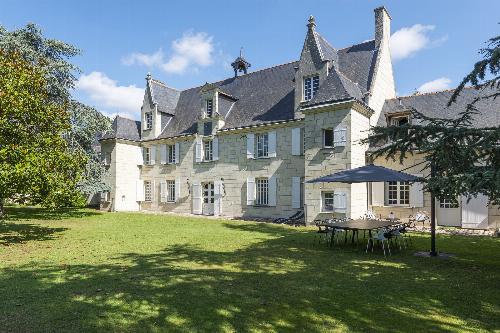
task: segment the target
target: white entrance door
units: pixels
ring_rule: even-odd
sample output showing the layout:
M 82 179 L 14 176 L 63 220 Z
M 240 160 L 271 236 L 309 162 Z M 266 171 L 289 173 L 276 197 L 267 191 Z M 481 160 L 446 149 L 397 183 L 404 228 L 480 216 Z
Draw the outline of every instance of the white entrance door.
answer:
M 480 194 L 476 198 L 472 197 L 469 201 L 467 197 L 462 197 L 462 216 L 461 223 L 462 227 L 466 228 L 485 229 L 488 227 L 488 197 L 484 195 Z
M 461 209 L 458 200 L 445 199 L 441 201 L 437 201 L 437 224 L 443 226 L 452 226 L 461 227 Z
M 206 182 L 202 184 L 202 193 L 203 197 L 202 212 L 203 215 L 214 215 L 214 183 L 212 182 Z

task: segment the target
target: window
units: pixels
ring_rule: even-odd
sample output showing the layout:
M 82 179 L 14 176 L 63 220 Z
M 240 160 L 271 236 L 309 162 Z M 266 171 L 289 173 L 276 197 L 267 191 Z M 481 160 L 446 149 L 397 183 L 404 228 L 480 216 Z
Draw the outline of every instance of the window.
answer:
M 175 197 L 175 181 L 173 180 L 168 180 L 166 181 L 167 193 L 167 202 L 171 202 L 169 203 L 175 202 L 176 198 Z
M 257 158 L 262 157 L 268 157 L 269 155 L 269 137 L 268 133 L 264 133 L 266 134 L 259 134 L 256 136 L 257 144 Z
M 304 78 L 304 95 L 303 97 L 304 101 L 308 101 L 312 99 L 316 93 L 319 88 L 319 76 L 316 76 L 312 77 Z
M 104 202 L 110 202 L 110 192 L 108 191 L 102 191 L 101 194 L 101 201 Z
M 146 130 L 148 130 L 152 129 L 153 116 L 151 112 L 147 112 L 149 113 L 145 113 Z
M 152 182 L 150 181 L 144 181 L 144 198 L 146 202 L 151 202 L 152 200 Z
M 146 147 L 145 150 L 145 163 L 146 165 L 150 165 L 151 163 L 151 149 L 150 147 Z
M 325 212 L 333 212 L 334 210 L 334 192 L 323 192 L 322 199 L 322 211 Z
M 167 145 L 167 163 L 175 163 L 175 153 L 176 155 L 175 149 L 175 145 Z
M 328 148 L 330 148 L 334 146 L 334 134 L 333 129 L 324 129 L 323 132 L 323 147 Z
M 103 161 L 105 166 L 109 166 L 111 163 L 111 152 L 104 152 L 103 159 L 104 159 Z
M 256 180 L 256 204 L 265 206 L 269 204 L 269 182 L 267 178 L 259 178 L 257 179 Z
M 204 157 L 204 161 L 212 161 L 213 157 L 213 144 L 212 140 L 207 140 L 203 141 L 204 154 L 203 159 Z
M 395 126 L 402 126 L 409 123 L 409 119 L 408 116 L 396 116 L 398 117 L 394 117 L 390 118 L 390 125 Z
M 305 186 L 304 181 L 305 183 L 305 178 L 303 177 L 301 177 L 300 182 L 300 207 L 304 207 L 305 195 Z
M 409 182 L 396 182 L 392 181 L 387 183 L 387 205 L 409 205 L 409 201 L 410 187 Z
M 213 101 L 212 99 L 208 99 L 207 101 L 206 99 L 206 116 L 210 118 L 213 114 Z
M 447 198 L 440 200 L 440 208 L 458 208 L 459 206 L 458 201 L 455 199 L 450 199 Z

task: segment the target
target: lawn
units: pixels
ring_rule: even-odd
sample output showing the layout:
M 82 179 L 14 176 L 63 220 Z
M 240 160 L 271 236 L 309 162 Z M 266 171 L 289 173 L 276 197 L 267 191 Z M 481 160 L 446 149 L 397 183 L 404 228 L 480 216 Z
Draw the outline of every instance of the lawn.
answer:
M 313 244 L 314 229 L 289 227 L 260 223 L 133 213 L 101 213 L 90 210 L 68 210 L 53 212 L 37 209 L 10 207 L 8 221 L 0 224 L 0 332 L 452 332 L 490 332 L 500 330 L 500 239 L 485 237 L 438 236 L 438 249 L 456 254 L 455 258 L 446 260 L 415 257 L 412 252 L 429 249 L 428 235 L 413 234 L 414 248 L 386 258 L 378 251 L 371 255 L 353 247 L 333 250 Z

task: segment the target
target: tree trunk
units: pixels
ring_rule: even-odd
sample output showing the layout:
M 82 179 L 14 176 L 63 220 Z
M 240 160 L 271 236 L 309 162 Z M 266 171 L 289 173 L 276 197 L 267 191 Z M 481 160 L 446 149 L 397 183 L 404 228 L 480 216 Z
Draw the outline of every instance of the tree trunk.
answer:
M 4 208 L 4 199 L 2 198 L 0 198 L 0 219 L 3 219 L 5 215 Z

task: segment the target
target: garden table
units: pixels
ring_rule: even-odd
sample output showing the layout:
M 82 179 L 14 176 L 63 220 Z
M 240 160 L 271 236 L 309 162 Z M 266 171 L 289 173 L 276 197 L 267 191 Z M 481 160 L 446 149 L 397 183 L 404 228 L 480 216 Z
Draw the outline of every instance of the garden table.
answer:
M 335 223 L 331 223 L 325 222 L 318 225 L 323 226 L 333 229 L 331 239 L 330 245 L 333 246 L 333 242 L 335 234 L 335 229 L 351 230 L 357 232 L 360 230 L 367 230 L 371 238 L 371 231 L 376 229 L 392 227 L 402 223 L 397 219 L 386 219 L 382 220 L 370 219 L 356 219 L 347 221 Z M 352 242 L 354 242 L 354 232 L 353 233 L 352 238 Z M 347 242 L 347 232 L 346 234 L 345 242 Z

